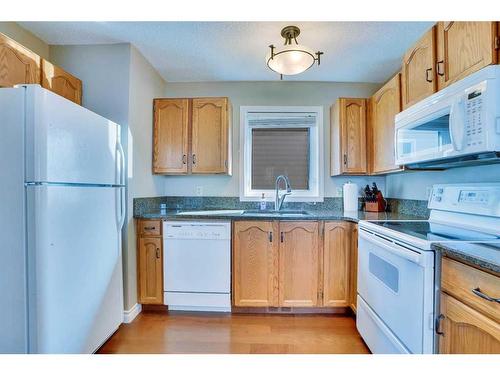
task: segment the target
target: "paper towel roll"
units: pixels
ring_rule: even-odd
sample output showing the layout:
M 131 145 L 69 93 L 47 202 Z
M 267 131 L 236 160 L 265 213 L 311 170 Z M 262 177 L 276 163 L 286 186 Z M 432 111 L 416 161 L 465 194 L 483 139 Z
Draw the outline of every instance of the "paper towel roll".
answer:
M 349 181 L 343 185 L 343 205 L 344 211 L 358 211 L 358 187 L 356 183 L 353 183 Z

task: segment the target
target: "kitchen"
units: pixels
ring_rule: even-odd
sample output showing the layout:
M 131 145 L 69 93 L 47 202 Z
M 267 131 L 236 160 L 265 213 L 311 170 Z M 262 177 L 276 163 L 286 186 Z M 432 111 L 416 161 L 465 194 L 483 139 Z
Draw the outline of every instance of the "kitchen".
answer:
M 299 354 L 500 354 L 500 136 L 498 100 L 500 93 L 499 21 L 424 21 L 412 22 L 0 22 L 0 98 L 2 133 L 0 167 L 7 177 L 1 185 L 3 260 L 0 292 L 8 307 L 0 320 L 2 353 Z

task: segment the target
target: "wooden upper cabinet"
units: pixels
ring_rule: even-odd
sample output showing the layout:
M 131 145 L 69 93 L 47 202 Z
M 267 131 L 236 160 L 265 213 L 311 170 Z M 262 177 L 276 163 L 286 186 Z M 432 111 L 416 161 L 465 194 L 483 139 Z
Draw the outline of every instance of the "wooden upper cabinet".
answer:
M 319 271 L 318 222 L 290 222 L 280 222 L 279 269 L 279 305 L 286 307 L 313 307 L 318 306 L 319 278 Z
M 398 73 L 371 97 L 369 103 L 369 116 L 368 127 L 370 136 L 369 147 L 370 173 L 375 174 L 384 173 L 401 170 L 401 168 L 395 164 L 395 146 L 394 142 L 395 122 L 395 117 L 401 110 L 401 92 L 400 88 L 401 74 Z
M 443 334 L 439 336 L 439 352 L 442 354 L 500 354 L 500 324 L 482 314 L 445 293 L 441 293 L 441 309 L 442 319 L 440 324 Z
M 403 110 L 436 92 L 437 87 L 436 80 L 436 73 L 434 68 L 436 59 L 436 52 L 435 40 L 436 28 L 433 27 L 409 50 L 405 54 L 403 58 L 402 69 L 402 102 Z
M 153 172 L 159 174 L 188 174 L 188 155 L 189 151 L 188 146 L 189 118 L 189 103 L 188 99 L 154 99 L 154 120 L 153 143 Z
M 438 89 L 441 89 L 459 80 L 484 67 L 498 62 L 497 42 L 498 34 L 498 22 L 438 22 L 437 27 L 437 60 L 436 67 L 438 78 Z
M 42 76 L 41 81 L 42 87 L 46 88 L 63 97 L 80 105 L 82 100 L 82 81 L 67 72 L 61 68 L 42 58 L 41 68 Z
M 324 229 L 323 264 L 323 305 L 331 307 L 348 307 L 350 304 L 350 268 L 352 227 L 351 223 L 339 221 L 337 222 L 325 222 Z
M 138 297 L 139 303 L 146 304 L 163 304 L 163 265 L 162 242 L 162 237 L 139 237 L 138 242 Z
M 17 84 L 40 84 L 40 57 L 13 40 L 0 33 L 0 87 L 11 87 Z
M 367 173 L 366 132 L 366 110 L 367 106 L 366 99 L 354 98 L 339 98 L 335 104 L 331 109 L 331 176 L 345 174 L 361 175 Z
M 209 174 L 221 174 L 228 172 L 229 164 L 228 155 L 229 157 L 228 140 L 229 135 L 228 106 L 228 102 L 227 98 L 197 98 L 192 100 L 192 173 Z
M 231 108 L 228 98 L 213 98 L 177 99 L 163 98 L 154 100 L 153 167 L 153 172 L 159 174 L 231 174 Z
M 235 221 L 233 229 L 233 302 L 235 306 L 244 307 L 261 307 L 278 306 L 278 239 L 276 235 L 276 230 L 272 222 L 254 221 Z

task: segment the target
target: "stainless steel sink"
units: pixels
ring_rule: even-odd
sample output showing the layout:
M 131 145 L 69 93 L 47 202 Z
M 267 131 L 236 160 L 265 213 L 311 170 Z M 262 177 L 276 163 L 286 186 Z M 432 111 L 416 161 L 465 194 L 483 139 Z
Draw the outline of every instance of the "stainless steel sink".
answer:
M 300 210 L 282 210 L 278 211 L 272 210 L 246 210 L 243 212 L 243 216 L 267 216 L 290 217 L 304 217 L 312 215 L 309 212 Z

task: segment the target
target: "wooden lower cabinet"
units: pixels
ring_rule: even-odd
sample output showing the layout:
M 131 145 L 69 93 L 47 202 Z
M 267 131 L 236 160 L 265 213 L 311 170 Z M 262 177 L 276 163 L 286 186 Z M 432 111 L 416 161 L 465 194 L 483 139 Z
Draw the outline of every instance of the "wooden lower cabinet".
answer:
M 278 306 L 278 274 L 277 270 L 278 264 L 278 240 L 276 236 L 275 224 L 273 222 L 259 221 L 236 221 L 233 227 L 233 302 L 234 306 L 245 307 L 265 307 Z
M 357 280 L 358 258 L 358 224 L 352 224 L 351 241 L 350 255 L 351 253 L 350 262 L 350 306 L 353 312 L 356 313 L 357 307 Z
M 323 269 L 323 305 L 330 307 L 348 307 L 351 301 L 350 288 L 350 278 L 351 270 L 350 257 L 351 259 L 352 223 L 341 221 L 326 222 L 324 226 Z
M 281 222 L 279 226 L 280 232 L 279 259 L 279 305 L 285 307 L 314 307 L 318 305 L 319 283 L 319 270 L 318 241 L 319 237 L 318 226 L 318 222 Z
M 237 307 L 261 307 L 346 308 L 350 307 L 355 311 L 356 295 L 355 278 L 357 255 L 354 251 L 357 246 L 357 233 L 355 224 L 342 221 L 323 222 L 311 221 L 236 221 L 233 225 L 233 260 L 232 281 L 233 305 Z
M 489 318 L 456 299 L 443 292 L 441 295 L 441 313 L 443 317 L 441 323 L 441 330 L 443 334 L 439 336 L 439 352 L 442 354 L 500 354 L 500 324 Z
M 162 236 L 143 236 L 139 235 L 138 240 L 137 252 L 138 288 L 138 302 L 142 304 L 163 304 L 163 261 Z M 148 221 L 139 221 L 139 227 L 143 226 Z

